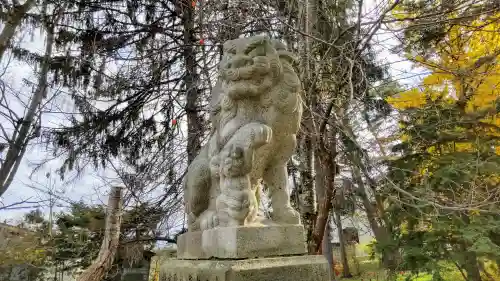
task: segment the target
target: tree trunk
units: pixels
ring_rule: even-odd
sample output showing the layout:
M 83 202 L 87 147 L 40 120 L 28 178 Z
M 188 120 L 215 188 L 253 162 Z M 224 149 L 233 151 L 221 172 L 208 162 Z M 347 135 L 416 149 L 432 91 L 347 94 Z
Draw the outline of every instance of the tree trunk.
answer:
M 468 281 L 482 281 L 478 264 L 477 256 L 475 252 L 469 251 L 465 251 L 464 254 L 464 267 L 467 273 L 467 277 Z
M 0 35 L 0 63 L 2 60 L 3 56 L 5 52 L 12 40 L 18 27 L 20 26 L 22 20 L 25 15 L 34 5 L 36 3 L 35 0 L 28 0 L 23 4 L 13 8 L 13 11 L 9 11 L 8 13 L 6 22 L 4 22 L 4 27 Z
M 335 160 L 336 152 L 336 135 L 334 132 L 324 133 L 332 137 L 327 137 L 323 142 L 328 144 L 328 147 L 323 146 L 321 142 L 316 143 L 316 157 L 318 164 L 322 167 L 318 170 L 322 172 L 316 174 L 321 176 L 321 180 L 316 182 L 317 191 L 322 193 L 318 197 L 319 204 L 318 209 L 318 213 L 316 217 L 315 228 L 313 232 L 313 242 L 316 247 L 316 251 L 321 251 L 321 243 L 325 234 L 325 231 L 329 215 L 332 208 L 333 193 L 335 184 L 335 176 L 337 173 Z M 320 184 L 324 185 L 320 189 Z
M 335 213 L 336 219 L 335 219 L 337 227 L 340 249 L 341 260 L 343 268 L 343 276 L 344 278 L 348 278 L 352 277 L 349 266 L 346 248 L 345 243 L 345 238 L 343 234 L 343 230 L 341 218 L 340 211 L 336 210 Z
M 106 274 L 111 268 L 118 249 L 122 216 L 121 203 L 122 205 L 122 188 L 117 186 L 113 186 L 110 193 L 108 201 L 108 205 L 105 224 L 106 224 L 104 237 L 98 256 L 94 261 L 77 279 L 77 281 L 101 281 L 105 278 Z
M 384 226 L 380 225 L 377 219 L 376 210 L 372 203 L 369 199 L 365 189 L 366 188 L 362 179 L 361 174 L 357 166 L 353 166 L 352 169 L 353 178 L 358 186 L 356 192 L 362 201 L 362 203 L 366 213 L 368 221 L 376 239 L 378 243 L 384 246 L 384 250 L 382 252 L 382 262 L 385 268 L 392 270 L 396 270 L 398 261 L 399 260 L 397 256 L 396 250 L 391 244 L 391 238 L 388 231 Z
M 300 53 L 302 74 L 301 79 L 304 84 L 303 100 L 306 105 L 302 121 L 303 135 L 301 153 L 304 168 L 301 172 L 301 194 L 303 207 L 301 212 L 304 226 L 306 231 L 309 254 L 316 254 L 318 248 L 318 244 L 313 237 L 316 220 L 316 194 L 314 180 L 314 149 L 315 141 L 314 120 L 311 110 L 316 107 L 314 85 L 312 75 L 314 72 L 314 64 L 311 58 L 312 54 L 313 40 L 308 36 L 303 36 Z M 314 28 L 317 14 L 316 5 L 316 0 L 308 0 L 305 5 L 299 13 L 299 29 L 307 35 L 314 35 Z
M 200 114 L 200 109 L 199 104 L 201 96 L 199 90 L 199 79 L 197 71 L 197 65 L 195 53 L 195 47 L 196 41 L 194 25 L 194 8 L 190 0 L 183 0 L 181 4 L 183 8 L 182 13 L 182 19 L 184 35 L 183 38 L 183 54 L 186 73 L 184 77 L 184 81 L 186 92 L 186 103 L 185 108 L 187 119 L 187 148 L 188 164 L 192 162 L 197 155 L 201 147 L 201 135 L 203 132 L 203 123 Z
M 385 268 L 395 272 L 401 260 L 400 254 L 397 248 L 393 243 L 391 232 L 388 225 L 384 225 L 378 220 L 377 209 L 382 202 L 377 200 L 377 204 L 374 205 L 368 196 L 363 178 L 364 174 L 370 182 L 371 180 L 367 172 L 360 154 L 358 148 L 354 147 L 350 144 L 351 147 L 346 155 L 351 164 L 351 169 L 352 177 L 357 184 L 358 187 L 356 191 L 357 196 L 360 197 L 367 216 L 368 221 L 378 243 L 383 246 L 382 257 L 382 262 Z M 356 139 L 354 135 L 350 124 L 348 118 L 342 118 L 342 127 L 343 131 L 351 140 L 357 146 Z M 372 181 L 369 186 L 375 186 Z
M 327 173 L 329 172 L 326 167 L 323 166 L 324 159 L 325 157 L 325 151 L 318 149 L 318 145 L 315 145 L 314 162 L 314 179 L 316 195 L 316 200 L 318 204 L 318 209 L 323 199 L 325 194 Z
M 332 232 L 331 223 L 330 219 L 328 224 L 327 222 L 327 224 L 325 229 L 325 233 L 323 237 L 322 245 L 322 252 L 329 264 L 329 269 L 330 275 L 333 280 L 337 280 L 337 276 L 335 275 L 334 266 L 335 265 L 333 257 L 333 250 L 331 240 L 331 230 Z
M 306 239 L 308 246 L 308 250 L 310 254 L 316 254 L 317 248 L 313 238 L 314 226 L 316 219 L 316 198 L 315 187 L 313 177 L 314 165 L 314 157 L 312 141 L 310 136 L 306 133 L 303 140 L 301 150 L 303 166 L 304 166 L 300 174 L 300 189 L 299 193 L 300 199 L 300 211 L 303 224 L 306 231 Z
M 386 214 L 384 204 L 384 199 L 381 195 L 377 193 L 375 184 L 371 183 L 370 182 L 370 187 L 374 195 L 377 204 L 376 205 L 378 210 L 379 216 L 384 223 L 388 228 L 392 226 L 391 225 L 389 220 Z M 388 155 L 381 141 L 375 128 L 374 128 L 372 123 L 367 121 L 367 126 L 368 130 L 373 136 L 382 156 L 383 156 L 385 160 Z
M 54 39 L 54 29 L 53 25 L 46 24 L 47 34 L 45 53 L 41 66 L 41 70 L 39 74 L 37 87 L 28 107 L 27 112 L 21 120 L 18 120 L 18 124 L 15 129 L 12 137 L 9 143 L 9 147 L 3 164 L 0 168 L 0 197 L 3 195 L 10 185 L 15 175 L 24 155 L 26 148 L 31 137 L 30 134 L 37 111 L 43 99 L 46 95 L 47 87 L 47 77 L 49 69 L 50 58 L 52 54 Z M 0 48 L 0 57 L 2 54 Z
M 323 224 L 323 221 L 328 219 L 328 214 L 323 213 L 324 206 L 327 201 L 324 200 L 325 196 L 325 191 L 328 187 L 327 186 L 327 173 L 329 173 L 328 169 L 322 166 L 321 152 L 316 148 L 318 148 L 317 144 L 313 146 L 315 150 L 314 157 L 314 191 L 316 196 L 315 200 L 316 204 L 316 212 L 314 218 L 315 221 L 310 223 L 311 227 L 311 238 L 309 242 L 310 248 L 310 253 L 322 254 L 322 244 L 326 224 Z

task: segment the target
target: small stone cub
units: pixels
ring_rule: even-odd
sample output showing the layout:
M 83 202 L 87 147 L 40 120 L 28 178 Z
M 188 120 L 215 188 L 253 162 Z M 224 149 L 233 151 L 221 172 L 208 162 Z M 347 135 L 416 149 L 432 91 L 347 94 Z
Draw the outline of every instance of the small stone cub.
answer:
M 251 188 L 249 173 L 251 172 L 253 159 L 253 151 L 246 151 L 239 146 L 231 145 L 228 149 L 221 152 L 220 175 L 221 182 L 220 187 L 220 194 L 216 201 L 216 206 L 218 214 L 219 226 L 233 226 L 244 225 L 246 220 L 251 221 L 257 214 L 258 208 L 255 193 Z

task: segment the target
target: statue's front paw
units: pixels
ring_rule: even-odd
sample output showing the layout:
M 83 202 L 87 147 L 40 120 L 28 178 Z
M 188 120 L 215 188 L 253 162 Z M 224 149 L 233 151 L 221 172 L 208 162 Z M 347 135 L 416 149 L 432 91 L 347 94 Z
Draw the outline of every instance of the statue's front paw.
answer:
M 205 211 L 200 217 L 200 228 L 202 231 L 205 230 L 214 228 L 218 226 L 219 224 L 219 219 L 216 212 L 214 211 Z
M 269 126 L 263 125 L 256 130 L 254 137 L 253 143 L 254 147 L 257 147 L 270 143 L 272 136 L 272 130 Z
M 282 208 L 277 208 L 272 212 L 271 217 L 274 222 L 281 224 L 299 224 L 301 223 L 300 218 L 300 214 L 295 210 L 291 207 L 280 207 Z

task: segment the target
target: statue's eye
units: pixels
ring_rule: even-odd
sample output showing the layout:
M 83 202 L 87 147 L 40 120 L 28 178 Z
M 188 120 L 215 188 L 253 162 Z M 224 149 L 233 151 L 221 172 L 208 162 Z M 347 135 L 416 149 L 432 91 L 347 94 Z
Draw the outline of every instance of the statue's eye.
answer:
M 232 55 L 236 54 L 236 49 L 234 48 L 229 48 L 225 51 L 228 55 Z
M 261 45 L 254 47 L 248 54 L 248 55 L 253 57 L 260 56 L 265 56 L 266 54 L 266 49 L 265 45 Z

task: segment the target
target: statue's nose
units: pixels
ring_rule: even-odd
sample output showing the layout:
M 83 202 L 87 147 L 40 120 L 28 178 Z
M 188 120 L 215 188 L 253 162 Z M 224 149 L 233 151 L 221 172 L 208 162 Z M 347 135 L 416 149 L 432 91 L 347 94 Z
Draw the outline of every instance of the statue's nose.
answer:
M 238 56 L 234 56 L 229 63 L 228 68 L 238 68 L 243 67 L 249 65 L 251 65 L 253 61 L 251 58 L 245 55 L 236 55 Z

